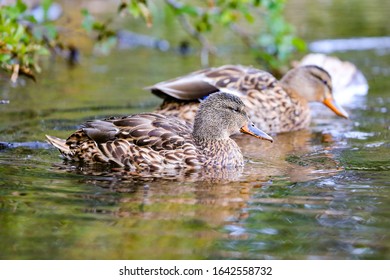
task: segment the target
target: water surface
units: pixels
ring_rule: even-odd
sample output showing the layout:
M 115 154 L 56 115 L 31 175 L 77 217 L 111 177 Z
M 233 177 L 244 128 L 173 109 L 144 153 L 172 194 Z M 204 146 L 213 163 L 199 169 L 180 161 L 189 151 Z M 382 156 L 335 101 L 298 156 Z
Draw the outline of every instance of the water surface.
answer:
M 218 179 L 209 179 L 193 174 L 166 174 L 165 178 L 138 177 L 120 172 L 110 172 L 66 164 L 60 159 L 58 151 L 45 144 L 44 134 L 66 137 L 86 120 L 149 111 L 161 102 L 142 88 L 153 83 L 171 78 L 200 68 L 198 57 L 186 57 L 145 49 L 118 51 L 107 57 L 84 56 L 81 65 L 70 69 L 60 61 L 46 63 L 37 83 L 23 80 L 16 86 L 10 84 L 2 73 L 0 99 L 8 99 L 10 103 L 0 105 L 0 141 L 13 143 L 12 148 L 5 144 L 0 151 L 0 259 L 388 259 L 390 255 L 390 151 L 390 81 L 390 50 L 353 51 L 333 54 L 357 64 L 368 80 L 370 87 L 368 96 L 359 96 L 345 106 L 351 117 L 348 121 L 338 118 L 320 106 L 315 106 L 312 126 L 306 130 L 275 135 L 273 144 L 262 142 L 244 136 L 236 137 L 248 162 L 243 169 L 232 171 Z M 367 23 L 362 36 L 385 36 L 387 24 L 380 32 L 375 28 L 380 22 L 382 13 L 368 1 L 362 12 L 379 13 L 375 21 Z M 304 33 L 311 39 L 336 38 L 340 36 L 360 36 L 350 25 L 347 34 L 328 24 L 319 34 Z M 230 63 L 255 64 L 250 56 L 237 50 L 235 54 L 227 53 L 215 59 L 215 65 Z M 307 27 L 312 17 L 306 18 L 298 13 L 296 19 Z M 337 18 L 337 10 L 327 10 L 331 19 Z M 351 21 L 363 18 L 357 13 L 354 17 L 343 17 Z M 323 17 L 316 18 L 327 23 L 334 22 Z M 362 6 L 366 1 L 353 1 Z M 305 1 L 290 1 L 297 3 L 297 7 Z M 314 5 L 313 10 L 324 12 Z

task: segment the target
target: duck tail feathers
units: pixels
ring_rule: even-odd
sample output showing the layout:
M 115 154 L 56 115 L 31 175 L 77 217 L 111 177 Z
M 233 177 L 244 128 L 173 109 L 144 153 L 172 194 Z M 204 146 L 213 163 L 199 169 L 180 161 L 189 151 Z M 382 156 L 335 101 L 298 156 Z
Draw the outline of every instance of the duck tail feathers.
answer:
M 62 139 L 52 136 L 46 135 L 46 137 L 49 143 L 55 147 L 60 150 L 60 151 L 63 155 L 67 155 L 71 152 L 68 145 L 66 145 L 66 140 Z

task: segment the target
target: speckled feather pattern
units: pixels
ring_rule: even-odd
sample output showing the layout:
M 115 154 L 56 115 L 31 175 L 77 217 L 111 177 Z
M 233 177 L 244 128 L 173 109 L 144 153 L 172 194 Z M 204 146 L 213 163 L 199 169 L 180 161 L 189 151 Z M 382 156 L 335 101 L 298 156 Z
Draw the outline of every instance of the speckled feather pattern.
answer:
M 200 103 L 196 101 L 182 101 L 175 99 L 166 97 L 160 106 L 158 110 L 156 110 L 157 113 L 162 114 L 168 116 L 172 116 L 177 117 L 191 123 L 193 122 L 195 115 L 199 107 Z
M 199 168 L 206 165 L 215 167 L 228 166 L 242 166 L 244 162 L 240 149 L 231 138 L 218 141 L 195 141 L 191 133 L 193 128 L 185 122 L 178 118 L 151 113 L 145 113 L 129 116 L 87 122 L 67 139 L 63 140 L 47 135 L 48 140 L 57 147 L 65 158 L 70 160 L 81 161 L 88 164 L 98 163 L 107 163 L 133 170 L 147 170 L 154 171 L 163 169 L 192 168 Z

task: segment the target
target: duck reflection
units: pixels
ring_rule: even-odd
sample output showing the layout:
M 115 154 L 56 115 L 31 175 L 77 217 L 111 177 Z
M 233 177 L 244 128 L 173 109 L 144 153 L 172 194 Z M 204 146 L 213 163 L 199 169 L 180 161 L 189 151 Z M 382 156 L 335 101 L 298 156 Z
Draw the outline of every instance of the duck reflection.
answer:
M 340 165 L 331 152 L 331 147 L 334 143 L 331 136 L 305 130 L 298 132 L 274 135 L 278 148 L 273 147 L 277 145 L 266 145 L 261 142 L 248 140 L 246 137 L 234 136 L 234 140 L 239 144 L 246 160 L 245 167 L 219 168 L 208 167 L 190 170 L 183 169 L 167 170 L 157 173 L 149 173 L 145 171 L 137 172 L 95 164 L 91 166 L 65 162 L 56 166 L 57 170 L 81 175 L 85 183 L 93 185 L 105 191 L 102 196 L 94 195 L 87 199 L 108 200 L 116 206 L 109 213 L 119 217 L 129 217 L 134 216 L 144 219 L 193 219 L 217 226 L 236 223 L 246 219 L 248 215 L 246 209 L 256 196 L 269 189 L 277 189 L 282 185 L 293 185 L 297 182 L 302 182 L 333 175 L 341 170 Z M 87 211 L 100 213 L 99 205 Z

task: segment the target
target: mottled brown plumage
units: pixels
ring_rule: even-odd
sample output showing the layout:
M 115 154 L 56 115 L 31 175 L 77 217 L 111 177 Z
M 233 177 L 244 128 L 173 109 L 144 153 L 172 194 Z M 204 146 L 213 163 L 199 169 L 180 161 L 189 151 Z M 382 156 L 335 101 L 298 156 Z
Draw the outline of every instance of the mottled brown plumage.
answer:
M 237 144 L 231 139 L 230 135 L 241 132 L 272 142 L 272 138 L 263 132 L 255 128 L 249 121 L 243 102 L 236 96 L 225 93 L 215 93 L 202 103 L 196 116 L 193 128 L 180 118 L 151 113 L 137 114 L 120 118 L 113 118 L 86 122 L 82 127 L 65 140 L 50 136 L 46 136 L 49 142 L 59 149 L 63 156 L 68 159 L 88 163 L 111 163 L 132 170 L 154 170 L 178 168 L 198 168 L 204 166 L 222 167 L 233 166 L 242 166 L 244 162 L 241 152 Z
M 211 68 L 194 72 L 182 77 L 159 83 L 148 88 L 155 94 L 165 99 L 157 112 L 166 115 L 177 116 L 193 123 L 199 100 L 214 92 L 221 90 L 234 94 L 240 97 L 248 108 L 249 117 L 259 128 L 269 133 L 285 132 L 307 128 L 310 123 L 311 116 L 308 102 L 322 102 L 338 115 L 347 118 L 347 114 L 335 101 L 332 96 L 332 87 L 330 75 L 321 68 L 313 65 L 300 67 L 291 70 L 279 81 L 269 73 L 255 68 L 236 65 L 228 65 L 217 68 Z

